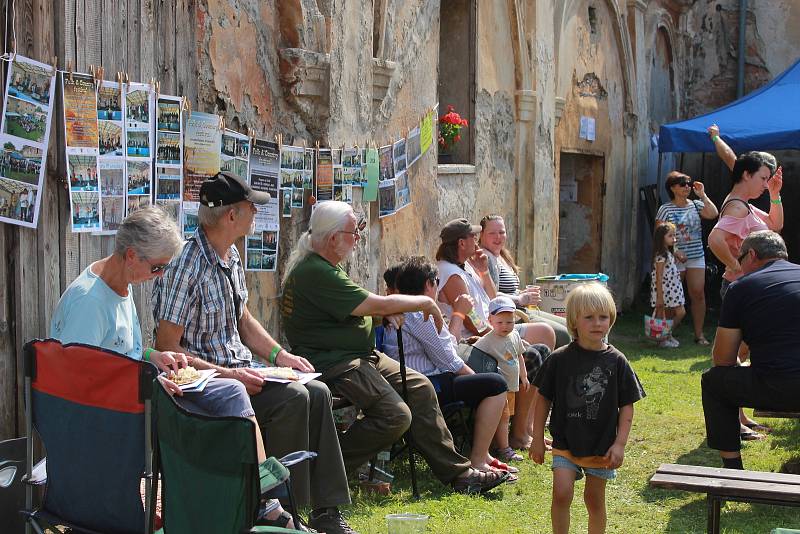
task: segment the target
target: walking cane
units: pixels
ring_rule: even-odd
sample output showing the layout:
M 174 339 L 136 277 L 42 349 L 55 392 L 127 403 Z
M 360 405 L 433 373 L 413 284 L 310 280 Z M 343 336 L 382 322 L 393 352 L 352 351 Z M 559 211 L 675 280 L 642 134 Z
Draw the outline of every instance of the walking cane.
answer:
M 408 405 L 408 400 L 406 376 L 406 368 L 402 336 L 402 327 L 397 327 L 397 337 L 401 379 L 401 391 L 403 400 Z M 415 463 L 413 447 L 413 439 L 410 429 L 404 435 L 408 450 L 412 490 L 412 495 L 415 500 L 419 500 L 420 497 L 417 485 L 415 467 Z

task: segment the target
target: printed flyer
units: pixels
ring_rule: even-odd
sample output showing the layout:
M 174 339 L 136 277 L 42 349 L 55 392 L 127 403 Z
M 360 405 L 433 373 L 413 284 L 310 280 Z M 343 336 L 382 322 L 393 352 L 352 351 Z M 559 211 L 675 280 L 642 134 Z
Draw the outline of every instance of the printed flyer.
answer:
M 126 89 L 124 105 L 126 150 L 127 194 L 127 215 L 151 204 L 152 178 L 153 134 L 152 130 L 153 112 L 153 93 L 150 84 L 134 83 L 129 83 Z
M 98 170 L 100 185 L 101 213 L 101 224 L 100 231 L 93 234 L 111 235 L 115 233 L 124 218 L 126 211 L 127 175 L 125 131 L 123 118 L 124 94 L 119 83 L 102 80 L 97 95 L 98 155 Z
M 253 143 L 250 154 L 249 167 L 250 172 L 249 183 L 254 190 L 267 192 L 271 197 L 267 205 L 257 206 L 257 213 L 255 219 L 255 233 L 247 236 L 245 242 L 245 269 L 252 271 L 275 271 L 277 260 L 280 227 L 279 218 L 279 191 L 278 182 L 281 169 L 280 152 L 278 145 L 272 142 L 256 139 Z M 292 192 L 287 189 L 280 192 Z
M 169 213 L 175 222 L 180 225 L 181 220 L 181 192 L 183 188 L 183 151 L 182 98 L 176 96 L 158 95 L 156 102 L 156 182 L 155 192 L 156 204 Z
M 33 228 L 37 226 L 45 172 L 55 85 L 55 71 L 52 66 L 37 62 L 17 54 L 9 65 L 0 136 L 3 152 L 0 158 L 0 222 Z

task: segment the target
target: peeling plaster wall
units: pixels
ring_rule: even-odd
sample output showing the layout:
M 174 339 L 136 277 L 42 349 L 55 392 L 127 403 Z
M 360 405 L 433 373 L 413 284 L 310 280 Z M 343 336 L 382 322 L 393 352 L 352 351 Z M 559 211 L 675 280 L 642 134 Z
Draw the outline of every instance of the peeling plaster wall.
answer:
M 613 15 L 604 2 L 575 2 L 565 11 L 560 33 L 557 95 L 565 99 L 563 114 L 555 130 L 556 166 L 559 167 L 559 156 L 562 151 L 588 154 L 605 157 L 604 178 L 606 185 L 602 224 L 601 269 L 611 276 L 611 286 L 624 301 L 632 295 L 629 259 L 625 252 L 626 236 L 630 235 L 632 206 L 628 200 L 630 196 L 628 176 L 631 171 L 631 150 L 627 143 L 624 120 L 626 92 L 623 80 L 622 52 L 617 42 Z M 593 117 L 596 121 L 596 139 L 592 142 L 578 138 L 581 116 Z M 594 6 L 596 17 L 596 32 L 591 31 L 588 13 L 588 6 Z M 572 239 L 571 233 L 561 233 L 562 238 Z
M 683 16 L 689 55 L 685 64 L 687 101 L 686 116 L 693 116 L 708 111 L 736 99 L 736 83 L 738 68 L 739 0 L 721 0 L 714 2 L 695 2 Z M 751 0 L 748 4 L 746 39 L 745 93 L 749 93 L 765 84 L 797 60 L 797 45 L 800 40 L 800 3 L 794 0 L 779 0 L 763 1 Z

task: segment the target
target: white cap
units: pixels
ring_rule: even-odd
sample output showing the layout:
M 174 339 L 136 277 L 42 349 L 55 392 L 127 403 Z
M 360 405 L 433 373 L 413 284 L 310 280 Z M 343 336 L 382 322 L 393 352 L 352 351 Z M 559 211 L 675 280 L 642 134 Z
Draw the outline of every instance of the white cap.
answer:
M 513 312 L 516 310 L 516 306 L 509 296 L 498 296 L 491 300 L 489 307 L 489 314 L 494 315 L 498 313 L 505 312 Z

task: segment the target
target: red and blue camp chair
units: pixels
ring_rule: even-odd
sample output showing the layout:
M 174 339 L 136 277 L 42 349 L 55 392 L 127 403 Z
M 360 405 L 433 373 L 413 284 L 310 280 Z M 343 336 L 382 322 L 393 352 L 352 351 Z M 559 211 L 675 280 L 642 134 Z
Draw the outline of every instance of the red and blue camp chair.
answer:
M 109 351 L 81 344 L 62 344 L 55 339 L 29 341 L 24 347 L 27 454 L 27 479 L 31 476 L 34 463 L 33 430 L 41 437 L 47 456 L 47 483 L 42 506 L 33 509 L 33 487 L 26 488 L 26 532 L 42 533 L 46 527 L 65 526 L 75 532 L 113 534 L 150 534 L 153 530 L 153 513 L 155 497 L 150 406 L 153 381 L 158 371 L 153 365 Z M 145 481 L 145 501 L 143 506 L 140 488 L 142 477 Z

